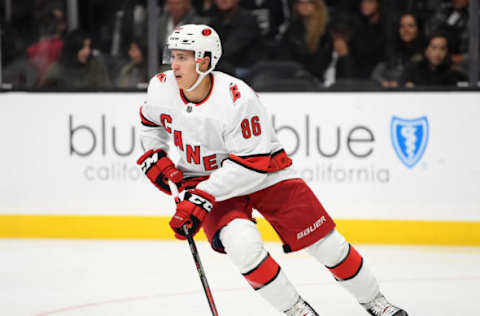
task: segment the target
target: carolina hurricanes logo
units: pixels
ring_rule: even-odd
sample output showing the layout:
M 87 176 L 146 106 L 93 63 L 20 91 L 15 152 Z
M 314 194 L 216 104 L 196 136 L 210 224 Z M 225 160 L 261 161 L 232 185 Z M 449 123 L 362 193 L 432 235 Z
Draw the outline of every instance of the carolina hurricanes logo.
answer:
M 230 91 L 232 96 L 233 102 L 237 101 L 241 96 L 241 94 L 239 90 L 237 85 L 232 82 L 231 84 L 230 82 Z
M 207 36 L 211 35 L 212 34 L 212 30 L 208 28 L 206 28 L 202 30 L 202 35 Z
M 163 72 L 158 74 L 157 73 L 157 78 L 158 78 L 160 82 L 165 82 L 166 80 L 166 76 Z

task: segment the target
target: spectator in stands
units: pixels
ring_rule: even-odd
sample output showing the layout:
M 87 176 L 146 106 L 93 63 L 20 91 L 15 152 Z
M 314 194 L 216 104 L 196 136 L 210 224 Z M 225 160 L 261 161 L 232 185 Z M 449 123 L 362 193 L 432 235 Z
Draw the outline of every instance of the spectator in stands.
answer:
M 63 42 L 62 37 L 65 31 L 66 27 L 63 11 L 59 8 L 53 8 L 52 10 L 44 14 L 40 19 L 38 28 L 39 36 L 39 40 L 26 49 L 29 61 L 35 70 L 38 78 L 38 82 L 42 81 L 49 66 L 60 57 L 63 46 Z
M 427 24 L 427 34 L 430 35 L 437 32 L 443 32 L 449 37 L 451 49 L 451 62 L 455 65 L 457 65 L 467 70 L 467 54 L 469 46 L 469 0 L 452 0 L 439 7 L 436 13 L 429 20 Z
M 288 59 L 296 61 L 303 65 L 312 75 L 323 81 L 325 71 L 329 65 L 332 59 L 333 43 L 332 38 L 327 30 L 328 16 L 328 8 L 323 0 L 295 0 L 293 5 L 292 20 L 281 41 L 280 56 L 283 59 Z
M 111 84 L 104 65 L 100 58 L 92 55 L 91 40 L 86 34 L 79 30 L 75 30 L 67 34 L 64 39 L 64 45 L 61 56 L 59 60 L 50 65 L 44 78 L 39 86 L 47 88 L 72 89 L 93 89 L 110 88 Z
M 240 0 L 240 6 L 250 11 L 256 18 L 262 34 L 266 40 L 271 41 L 280 38 L 286 29 L 290 12 L 288 2 L 287 0 Z
M 348 46 L 348 50 L 354 61 L 356 69 L 355 77 L 363 79 L 370 79 L 372 71 L 377 64 L 383 60 L 385 51 L 386 37 L 380 7 L 380 0 L 361 0 L 360 7 L 360 15 L 358 25 L 355 25 L 354 32 L 352 36 L 351 44 Z
M 128 50 L 129 62 L 122 67 L 119 75 L 116 81 L 116 86 L 122 88 L 140 88 L 144 85 L 147 85 L 149 79 L 148 74 L 147 66 L 145 58 L 146 54 L 146 47 L 141 40 L 136 40 L 132 41 Z
M 263 58 L 265 51 L 264 43 L 259 26 L 255 17 L 251 12 L 239 6 L 239 0 L 215 0 L 216 5 L 218 10 L 214 13 L 210 21 L 210 25 L 216 30 L 222 40 L 223 52 L 222 58 L 216 68 L 222 71 L 244 78 L 248 73 L 250 67 Z
M 403 0 L 401 1 L 390 1 L 389 8 L 395 12 L 411 12 L 415 13 L 415 15 L 421 19 L 426 14 L 432 12 L 433 8 L 437 8 L 440 2 L 446 0 Z
M 11 25 L 7 25 L 7 28 L 1 39 L 2 73 L 2 84 L 4 84 L 8 87 L 19 89 L 20 88 L 32 88 L 37 80 L 36 72 L 28 60 L 28 57 L 26 53 L 25 48 L 22 44 L 16 41 L 19 35 L 13 28 Z
M 339 15 L 331 25 L 329 35 L 331 38 L 333 44 L 330 61 L 324 73 L 324 86 L 329 87 L 335 85 L 342 85 L 346 87 L 357 84 L 350 80 L 355 77 L 355 63 L 349 51 L 349 47 L 351 42 L 352 32 L 353 32 L 351 18 L 349 15 Z
M 210 17 L 216 9 L 216 7 L 214 3 L 214 0 L 193 0 L 193 6 L 196 11 L 200 16 L 205 17 Z
M 359 1 L 345 0 L 327 0 L 326 2 L 333 12 L 339 12 L 344 13 L 353 14 L 358 11 L 359 7 Z
M 159 19 L 159 41 L 161 58 L 163 62 L 167 62 L 170 60 L 165 60 L 169 54 L 165 44 L 169 34 L 171 34 L 176 27 L 186 24 L 203 24 L 207 21 L 205 17 L 200 17 L 192 6 L 192 0 L 166 0 L 165 7 L 163 13 Z
M 108 1 L 82 0 L 84 1 L 76 1 L 78 8 L 78 22 L 82 29 L 89 34 L 97 49 L 108 54 L 102 56 L 108 64 L 114 62 L 109 56 L 116 58 L 122 50 L 122 46 L 126 46 L 136 33 L 144 32 L 140 34 L 146 34 L 146 23 L 142 23 L 145 19 L 141 12 L 145 7 L 146 0 Z M 71 1 L 61 0 L 66 3 Z M 52 0 L 42 0 L 46 2 Z M 140 12 L 136 10 L 140 8 Z
M 452 67 L 449 51 L 449 45 L 447 36 L 441 33 L 437 33 L 429 37 L 424 53 L 424 58 L 418 62 L 412 62 L 406 66 L 403 76 L 402 84 L 403 82 L 406 87 L 431 86 L 456 86 L 458 82 L 467 80 L 466 75 Z
M 1 40 L 3 75 L 2 81 L 8 84 L 12 84 L 14 88 L 30 88 L 34 86 L 37 80 L 37 69 L 33 68 L 27 53 L 27 48 L 39 40 L 39 25 L 46 12 L 52 12 L 52 9 L 58 6 L 58 2 L 54 0 L 48 0 L 48 2 L 37 0 L 17 0 L 13 1 L 8 1 L 10 4 L 10 13 L 8 21 L 3 19 L 7 17 L 5 10 L 0 10 L 0 25 Z
M 419 19 L 412 13 L 404 13 L 400 18 L 395 46 L 392 52 L 394 52 L 392 56 L 386 56 L 385 60 L 377 65 L 372 74 L 372 78 L 377 81 L 380 82 L 383 87 L 398 87 L 399 81 L 403 73 L 406 63 L 420 61 L 423 53 L 423 35 Z
M 8 37 L 12 39 L 9 46 L 2 44 L 2 48 L 5 52 L 5 54 L 9 54 L 9 50 L 15 51 L 17 53 L 21 51 L 25 51 L 28 46 L 38 40 L 38 34 L 36 30 L 38 26 L 37 12 L 36 7 L 32 0 L 17 0 L 13 1 L 2 1 L 5 5 L 4 9 L 6 9 L 9 2 L 10 6 L 10 20 L 7 20 L 6 10 L 0 11 L 0 20 L 4 19 L 2 25 L 2 37 Z

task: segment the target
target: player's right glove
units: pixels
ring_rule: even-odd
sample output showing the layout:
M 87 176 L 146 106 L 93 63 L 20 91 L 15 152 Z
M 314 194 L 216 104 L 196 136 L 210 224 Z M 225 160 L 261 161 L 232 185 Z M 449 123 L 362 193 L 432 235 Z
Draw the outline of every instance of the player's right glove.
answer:
M 215 198 L 207 192 L 197 189 L 187 190 L 182 201 L 177 204 L 176 211 L 169 223 L 175 234 L 175 238 L 183 240 L 187 238 L 183 229 L 183 225 L 187 226 L 189 233 L 192 237 L 199 231 L 206 216 L 213 208 L 215 202 Z
M 169 180 L 173 181 L 178 186 L 180 186 L 183 179 L 183 175 L 182 171 L 176 168 L 173 163 L 168 157 L 165 151 L 158 149 L 156 150 L 150 150 L 144 153 L 137 161 L 137 163 L 145 174 L 154 185 L 163 192 L 167 194 L 171 194 L 169 186 L 167 182 Z

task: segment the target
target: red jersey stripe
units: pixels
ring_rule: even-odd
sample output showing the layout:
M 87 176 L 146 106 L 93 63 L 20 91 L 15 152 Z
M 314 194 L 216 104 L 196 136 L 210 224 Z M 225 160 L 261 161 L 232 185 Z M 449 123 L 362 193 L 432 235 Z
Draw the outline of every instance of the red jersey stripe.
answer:
M 271 157 L 270 154 L 260 155 L 246 156 L 242 157 L 231 154 L 230 154 L 228 159 L 236 163 L 241 165 L 246 168 L 260 173 L 267 173 L 267 172 L 270 162 Z
M 141 123 L 146 126 L 153 127 L 157 127 L 159 126 L 155 123 L 150 121 L 151 120 L 146 119 L 142 112 L 143 107 L 140 107 L 140 113 Z

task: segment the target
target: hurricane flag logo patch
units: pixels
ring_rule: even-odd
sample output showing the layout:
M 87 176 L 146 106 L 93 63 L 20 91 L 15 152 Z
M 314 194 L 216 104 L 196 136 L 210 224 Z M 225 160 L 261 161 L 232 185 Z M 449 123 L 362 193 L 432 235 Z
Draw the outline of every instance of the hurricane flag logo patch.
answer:
M 394 116 L 393 115 L 391 123 L 391 138 L 393 146 L 397 155 L 403 164 L 410 168 L 414 167 L 421 159 L 425 151 L 428 142 L 429 134 L 429 127 L 427 117 L 425 116 L 414 119 L 405 119 Z

